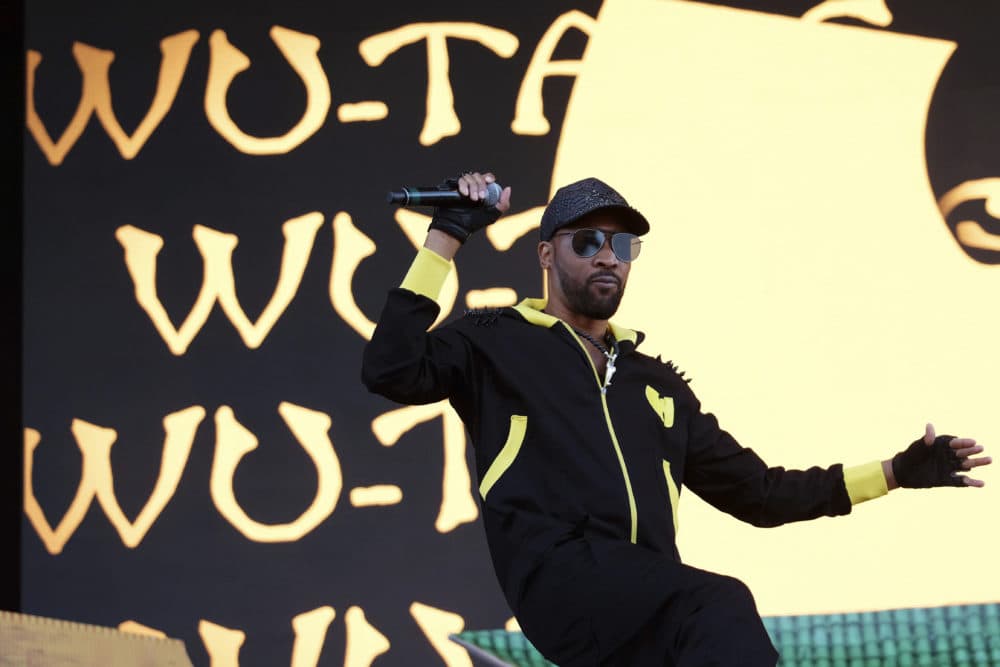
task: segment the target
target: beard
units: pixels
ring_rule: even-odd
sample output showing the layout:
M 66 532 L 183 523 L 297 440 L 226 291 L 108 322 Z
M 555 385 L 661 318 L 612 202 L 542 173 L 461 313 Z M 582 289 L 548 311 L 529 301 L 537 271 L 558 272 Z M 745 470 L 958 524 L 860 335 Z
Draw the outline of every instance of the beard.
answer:
M 624 284 L 614 273 L 609 271 L 597 272 L 581 280 L 574 280 L 557 262 L 554 266 L 568 305 L 573 312 L 593 320 L 608 320 L 614 315 L 618 308 L 624 293 Z M 608 292 L 594 286 L 593 279 L 601 276 L 613 276 L 618 282 L 618 287 Z

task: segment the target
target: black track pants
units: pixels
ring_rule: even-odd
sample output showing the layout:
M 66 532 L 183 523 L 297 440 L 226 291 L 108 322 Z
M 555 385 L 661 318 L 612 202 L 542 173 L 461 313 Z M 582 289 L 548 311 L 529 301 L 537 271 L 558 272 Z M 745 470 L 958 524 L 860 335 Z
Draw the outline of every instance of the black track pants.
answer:
M 560 667 L 775 667 L 778 657 L 748 589 L 740 580 L 684 565 L 673 558 L 626 542 L 580 538 L 561 544 L 530 579 L 516 614 L 526 636 L 546 657 Z

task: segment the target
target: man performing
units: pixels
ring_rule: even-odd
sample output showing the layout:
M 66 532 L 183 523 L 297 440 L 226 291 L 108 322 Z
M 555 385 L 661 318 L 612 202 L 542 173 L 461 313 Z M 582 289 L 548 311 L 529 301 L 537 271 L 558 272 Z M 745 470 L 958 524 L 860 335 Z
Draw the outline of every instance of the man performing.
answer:
M 924 436 L 891 459 L 851 468 L 838 465 L 799 471 L 767 466 L 751 449 L 741 447 L 702 406 L 675 367 L 637 351 L 644 335 L 610 322 L 623 296 L 631 262 L 637 258 L 650 223 L 610 186 L 592 177 L 558 189 L 541 218 L 538 258 L 547 280 L 547 300 L 527 299 L 514 307 L 474 312 L 428 333 L 440 310 L 435 301 L 450 269 L 449 263 L 468 236 L 492 223 L 510 207 L 511 188 L 504 189 L 497 205 L 436 208 L 426 240 L 399 288 L 391 290 L 363 361 L 362 379 L 369 389 L 399 403 L 422 404 L 448 398 L 466 425 L 474 448 L 483 520 L 496 575 L 507 600 L 525 635 L 547 658 L 561 667 L 604 665 L 639 666 L 774 665 L 778 658 L 747 587 L 741 581 L 682 564 L 674 542 L 678 493 L 682 484 L 713 506 L 755 526 L 767 526 L 851 512 L 852 505 L 883 495 L 895 487 L 982 486 L 983 482 L 957 473 L 990 463 L 973 439 L 937 436 L 929 423 Z M 481 202 L 494 175 L 469 173 L 456 180 L 458 191 L 472 203 Z

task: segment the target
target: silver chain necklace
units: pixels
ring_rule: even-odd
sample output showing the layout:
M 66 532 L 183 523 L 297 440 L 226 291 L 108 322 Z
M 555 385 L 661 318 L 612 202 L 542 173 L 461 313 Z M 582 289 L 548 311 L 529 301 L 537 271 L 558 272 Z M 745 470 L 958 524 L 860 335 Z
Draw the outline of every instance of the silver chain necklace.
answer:
M 573 331 L 588 341 L 604 354 L 607 360 L 604 383 L 601 388 L 602 394 L 606 393 L 607 387 L 611 384 L 611 380 L 616 370 L 615 364 L 618 354 L 618 349 L 617 342 L 609 332 L 605 336 L 605 340 L 610 342 L 611 350 L 610 350 L 593 337 L 585 332 L 573 328 Z

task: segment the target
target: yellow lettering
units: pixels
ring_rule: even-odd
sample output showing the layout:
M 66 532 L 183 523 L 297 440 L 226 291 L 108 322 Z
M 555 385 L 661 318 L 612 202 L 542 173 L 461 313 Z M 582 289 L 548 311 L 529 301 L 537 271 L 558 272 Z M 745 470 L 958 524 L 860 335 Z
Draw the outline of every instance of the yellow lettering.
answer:
M 245 455 L 258 447 L 258 439 L 237 421 L 230 406 L 222 406 L 216 412 L 215 418 L 217 438 L 210 483 L 210 490 L 213 501 L 220 513 L 248 539 L 259 542 L 289 542 L 298 540 L 331 515 L 337 504 L 343 485 L 341 466 L 333 445 L 327 433 L 331 427 L 331 418 L 324 413 L 308 409 L 283 401 L 279 406 L 279 413 L 311 460 L 317 472 L 318 482 L 313 502 L 297 519 L 289 523 L 269 525 L 259 523 L 250 518 L 238 503 L 232 485 L 237 467 Z
M 351 505 L 355 507 L 382 506 L 398 504 L 402 501 L 402 490 L 397 485 L 375 485 L 368 487 L 355 487 L 350 491 L 349 498 Z
M 270 36 L 305 85 L 307 100 L 305 112 L 297 124 L 284 135 L 277 137 L 259 138 L 244 133 L 231 118 L 226 101 L 228 89 L 237 75 L 250 67 L 251 61 L 240 51 L 229 43 L 224 32 L 215 30 L 209 38 L 211 57 L 204 102 L 206 115 L 215 130 L 241 152 L 254 155 L 267 155 L 288 153 L 312 136 L 324 123 L 331 105 L 331 94 L 328 80 L 317 56 L 321 41 L 314 36 L 275 26 L 270 30 Z
M 247 637 L 244 632 L 227 628 L 202 619 L 199 624 L 199 633 L 210 659 L 210 667 L 239 667 L 239 651 Z
M 335 610 L 329 606 L 323 606 L 311 611 L 300 614 L 293 618 L 292 623 L 295 637 L 292 654 L 291 667 L 315 667 L 318 663 L 329 627 L 335 617 Z
M 1000 252 L 1000 235 L 992 234 L 984 229 L 981 224 L 975 221 L 962 221 L 956 224 L 955 232 L 958 239 L 963 245 L 973 248 L 996 252 Z
M 466 306 L 471 309 L 484 308 L 496 308 L 514 305 L 517 301 L 517 294 L 513 289 L 502 287 L 480 290 L 469 290 L 466 296 Z
M 93 82 L 84 77 L 80 101 L 72 118 L 58 141 L 54 143 L 37 113 L 34 100 L 35 73 L 43 57 L 38 51 L 28 50 L 26 60 L 26 125 L 49 162 L 55 166 L 61 164 L 66 155 L 79 138 L 87 124 L 92 113 L 94 104 Z
M 413 602 L 410 607 L 411 615 L 436 651 L 448 667 L 472 667 L 472 662 L 467 651 L 462 647 L 451 640 L 450 635 L 462 632 L 465 626 L 465 621 L 460 615 L 417 602 Z
M 370 667 L 371 663 L 380 655 L 388 651 L 391 645 L 388 639 L 374 627 L 368 623 L 363 609 L 357 606 L 351 606 L 345 614 L 346 636 L 346 647 L 344 667 Z
M 26 514 L 50 553 L 58 555 L 80 524 L 95 496 L 125 545 L 135 549 L 175 493 L 190 453 L 196 431 L 206 412 L 201 406 L 193 406 L 166 416 L 163 421 L 165 437 L 159 474 L 152 493 L 134 522 L 128 522 L 115 496 L 110 451 L 117 438 L 117 431 L 76 419 L 72 423 L 71 430 L 82 454 L 81 478 L 75 497 L 56 530 L 52 529 L 34 495 L 32 475 L 34 453 L 40 440 L 40 434 L 32 429 L 25 429 L 24 505 Z
M 538 206 L 516 214 L 505 215 L 486 229 L 486 235 L 491 244 L 499 251 L 507 251 L 520 238 L 528 232 L 538 227 L 544 207 Z
M 120 631 L 163 639 L 168 638 L 164 632 L 139 623 L 132 620 L 128 620 L 120 623 L 117 627 Z
M 454 110 L 454 97 L 449 77 L 449 58 L 447 43 L 448 37 L 476 41 L 503 58 L 509 58 L 516 52 L 519 43 L 516 36 L 507 31 L 476 23 L 450 22 L 434 23 L 412 23 L 393 30 L 368 37 L 359 44 L 359 52 L 369 66 L 379 66 L 390 54 L 407 45 L 426 40 L 428 80 L 425 121 L 418 140 L 423 146 L 432 145 L 444 137 L 456 135 L 460 132 L 461 124 Z
M 943 217 L 947 219 L 960 204 L 975 200 L 984 200 L 986 213 L 996 219 L 1000 220 L 1000 178 L 988 178 L 968 181 L 953 188 L 940 198 L 938 205 Z M 1000 252 L 1000 235 L 990 234 L 978 221 L 964 220 L 957 223 L 955 227 L 956 238 L 964 245 L 972 248 Z
M 556 47 L 566 32 L 574 28 L 590 36 L 596 25 L 596 20 L 588 15 L 578 10 L 572 10 L 558 17 L 541 38 L 527 69 L 516 101 L 515 116 L 510 126 L 514 133 L 524 135 L 544 135 L 550 131 L 550 125 L 544 114 L 542 91 L 544 80 L 550 76 L 578 76 L 582 64 L 582 60 L 551 60 Z
M 203 260 L 203 282 L 194 305 L 179 329 L 175 329 L 158 296 L 156 285 L 157 256 L 163 245 L 162 237 L 129 225 L 117 228 L 115 236 L 124 249 L 126 266 L 134 284 L 136 299 L 172 353 L 179 356 L 183 354 L 207 320 L 216 300 L 247 346 L 252 349 L 259 347 L 291 301 L 298 289 L 318 230 L 323 220 L 322 214 L 314 212 L 285 222 L 281 228 L 285 239 L 280 272 L 275 290 L 256 322 L 250 322 L 236 297 L 232 258 L 239 237 L 198 225 L 194 226 L 193 237 Z
M 807 11 L 802 17 L 803 21 L 819 23 L 836 18 L 852 18 L 885 28 L 891 24 L 893 17 L 884 0 L 826 0 Z
M 478 508 L 472 496 L 470 476 L 466 460 L 466 447 L 465 428 L 460 418 L 446 400 L 428 405 L 405 406 L 380 415 L 372 423 L 372 432 L 383 446 L 393 446 L 406 433 L 419 424 L 441 417 L 443 428 L 444 461 L 441 504 L 435 526 L 438 533 L 447 533 L 462 524 L 474 521 L 478 516 Z
M 329 295 L 334 309 L 342 319 L 366 340 L 370 340 L 376 325 L 358 307 L 353 295 L 353 276 L 362 261 L 375 252 L 376 246 L 369 237 L 355 227 L 350 216 L 344 212 L 339 212 L 333 219 L 334 244 L 332 264 L 329 285 Z
M 41 439 L 40 433 L 36 429 L 26 428 L 24 432 L 24 464 L 23 497 L 24 511 L 49 553 L 54 555 L 60 553 L 68 540 L 81 523 L 92 501 L 95 491 L 93 484 L 94 475 L 89 473 L 87 466 L 93 464 L 84 458 L 80 482 L 73 501 L 54 531 L 48 522 L 42 509 L 35 496 L 33 488 L 33 467 L 34 453 Z
M 125 545 L 133 549 L 138 545 L 175 493 L 187 462 L 197 429 L 206 414 L 202 406 L 193 406 L 184 410 L 167 415 L 163 420 L 165 437 L 159 474 L 151 496 L 138 515 L 134 523 L 128 521 L 121 509 L 113 490 L 113 476 L 110 459 L 110 451 L 116 437 L 115 432 L 75 419 L 72 428 L 85 459 L 90 458 L 96 463 L 90 468 L 96 475 L 95 485 L 97 498 L 109 520 L 116 529 Z
M 109 60 L 104 65 L 100 50 L 84 47 L 91 53 L 81 61 L 81 67 L 92 68 L 98 94 L 95 103 L 96 115 L 124 158 L 129 159 L 135 157 L 172 106 L 184 75 L 192 49 L 199 38 L 198 31 L 190 30 L 165 38 L 160 44 L 162 58 L 156 91 L 150 109 L 131 136 L 126 134 L 119 123 L 111 105 L 111 93 L 108 72 Z M 84 77 L 89 73 L 85 68 Z
M 194 305 L 179 329 L 174 328 L 157 294 L 156 281 L 156 258 L 163 246 L 163 237 L 126 224 L 116 230 L 115 237 L 123 247 L 126 266 L 134 285 L 136 300 L 147 314 L 173 354 L 182 355 L 207 319 L 215 301 L 215 293 L 209 278 L 208 258 L 203 255 L 205 265 L 202 285 Z
M 225 256 L 225 271 L 219 270 L 216 274 L 220 279 L 218 298 L 220 306 L 240 334 L 246 345 L 252 349 L 258 348 L 292 300 L 301 282 L 317 232 L 323 221 L 322 213 L 315 212 L 284 222 L 282 229 L 285 240 L 278 281 L 273 295 L 255 323 L 249 322 L 236 296 L 231 259 L 232 249 L 236 246 L 229 247 L 227 236 L 206 228 L 201 228 L 201 243 L 199 243 L 199 228 L 195 230 L 195 237 L 207 265 L 209 256 L 221 258 Z M 212 245 L 212 251 L 208 255 L 201 244 Z
M 343 123 L 356 122 L 368 122 L 381 120 L 387 117 L 388 113 L 388 107 L 384 102 L 378 101 L 365 101 L 354 103 L 345 103 L 338 106 L 337 113 L 338 120 Z
M 318 663 L 328 629 L 335 617 L 335 610 L 329 606 L 323 606 L 293 617 L 292 624 L 295 636 L 290 667 L 315 667 Z M 210 659 L 210 667 L 239 667 L 239 652 L 246 638 L 244 631 L 231 629 L 202 619 L 199 624 L 199 633 Z
M 37 113 L 34 100 L 35 73 L 42 59 L 41 53 L 29 50 L 27 56 L 26 125 L 51 165 L 59 165 L 82 134 L 91 116 L 94 112 L 123 157 L 128 160 L 136 156 L 172 106 L 188 63 L 191 52 L 199 37 L 198 31 L 190 30 L 167 37 L 160 42 L 161 62 L 156 90 L 151 106 L 133 134 L 129 136 L 122 128 L 112 108 L 109 69 L 115 57 L 114 52 L 75 42 L 72 49 L 83 79 L 81 97 L 73 117 L 57 143 L 53 141 Z

